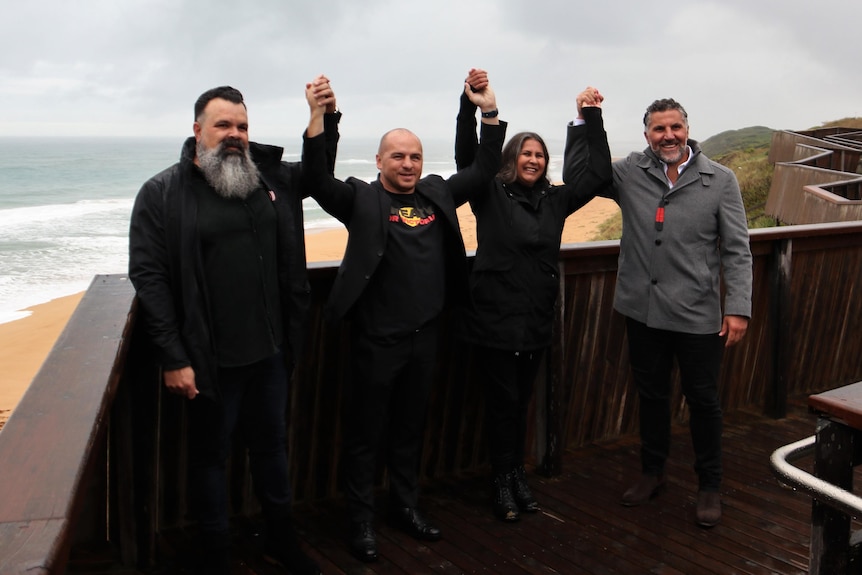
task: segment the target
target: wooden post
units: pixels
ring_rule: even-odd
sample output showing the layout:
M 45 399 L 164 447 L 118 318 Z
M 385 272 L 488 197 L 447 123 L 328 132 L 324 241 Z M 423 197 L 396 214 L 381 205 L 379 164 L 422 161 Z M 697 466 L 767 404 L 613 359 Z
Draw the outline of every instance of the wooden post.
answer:
M 538 437 L 544 437 L 543 456 L 539 471 L 548 476 L 560 475 L 562 468 L 561 436 L 560 421 L 560 386 L 562 381 L 564 342 L 565 294 L 566 262 L 560 262 L 561 269 L 559 277 L 558 303 L 555 316 L 552 334 L 552 342 L 545 356 L 544 385 L 537 386 L 537 405 L 544 406 L 544 418 L 537 412 Z
M 814 499 L 812 505 L 812 514 L 809 575 L 831 575 L 848 573 L 850 548 L 850 529 L 851 521 L 848 515 Z M 846 425 L 821 418 L 818 424 L 814 463 L 815 476 L 848 491 L 852 491 L 854 455 L 854 442 L 859 432 Z
M 772 370 L 773 375 L 771 404 L 766 408 L 774 418 L 784 418 L 787 413 L 788 374 L 790 342 L 790 317 L 791 313 L 790 286 L 792 275 L 792 239 L 786 238 L 775 241 L 773 245 L 772 266 L 771 274 L 770 323 L 773 335 Z

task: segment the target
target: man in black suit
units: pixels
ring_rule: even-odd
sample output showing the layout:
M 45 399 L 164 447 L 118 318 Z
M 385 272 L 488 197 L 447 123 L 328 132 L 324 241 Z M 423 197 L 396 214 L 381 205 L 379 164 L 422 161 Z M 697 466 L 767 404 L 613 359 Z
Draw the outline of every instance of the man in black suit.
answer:
M 464 90 L 483 113 L 480 147 L 474 165 L 446 179 L 433 174 L 422 179 L 423 153 L 420 139 L 407 129 L 392 129 L 382 137 L 376 159 L 380 176 L 370 184 L 352 177 L 340 182 L 327 172 L 323 117 L 330 91 L 327 85 L 308 84 L 306 92 L 311 114 L 303 151 L 303 185 L 325 210 L 344 224 L 349 232 L 348 244 L 327 304 L 327 317 L 333 321 L 348 317 L 352 322 L 351 344 L 352 396 L 345 433 L 346 491 L 351 522 L 351 551 L 364 562 L 377 560 L 377 544 L 373 526 L 374 510 L 373 486 L 378 447 L 385 442 L 393 523 L 419 540 L 438 541 L 441 532 L 418 511 L 418 462 L 437 353 L 437 318 L 447 303 L 463 303 L 467 295 L 466 254 L 455 209 L 476 190 L 484 189 L 499 169 L 506 124 L 498 121 L 495 95 L 490 86 L 474 92 L 469 85 L 488 82 L 483 70 L 470 70 Z

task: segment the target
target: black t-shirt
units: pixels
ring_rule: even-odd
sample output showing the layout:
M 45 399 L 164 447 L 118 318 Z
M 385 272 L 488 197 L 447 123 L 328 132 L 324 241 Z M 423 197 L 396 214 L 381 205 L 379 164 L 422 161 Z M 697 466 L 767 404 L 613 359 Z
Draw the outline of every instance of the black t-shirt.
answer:
M 432 204 L 424 201 L 417 191 L 411 194 L 388 193 L 391 200 L 388 237 L 384 255 L 370 282 L 357 304 L 354 318 L 369 336 L 385 341 L 391 341 L 414 331 L 436 318 L 443 309 L 446 285 L 442 221 L 438 221 Z
M 198 201 L 197 230 L 200 243 L 210 315 L 217 348 L 219 367 L 232 367 L 248 365 L 269 357 L 277 352 L 283 341 L 283 330 L 277 272 L 277 222 L 275 210 L 267 192 L 262 188 L 255 190 L 244 200 L 222 198 L 207 183 L 199 173 L 194 186 Z

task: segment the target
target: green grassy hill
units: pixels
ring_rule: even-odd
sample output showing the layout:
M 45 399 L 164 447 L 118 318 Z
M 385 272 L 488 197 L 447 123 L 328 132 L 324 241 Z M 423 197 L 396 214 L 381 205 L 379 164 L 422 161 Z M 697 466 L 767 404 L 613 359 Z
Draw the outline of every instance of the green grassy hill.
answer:
M 768 149 L 771 143 L 773 130 L 769 128 L 760 126 L 755 126 L 737 130 L 729 130 L 711 137 L 701 143 L 702 151 L 709 157 L 715 159 L 729 152 L 758 149 L 764 146 Z
M 849 117 L 843 119 L 824 123 L 823 125 L 817 127 L 841 127 L 857 129 L 862 129 L 862 117 Z
M 723 132 L 712 137 L 701 143 L 702 150 L 710 158 L 733 170 L 739 183 L 748 219 L 749 228 L 771 227 L 775 225 L 775 220 L 765 215 L 764 210 L 768 196 L 774 168 L 767 160 L 771 143 L 773 130 L 765 127 L 757 126 L 742 129 Z

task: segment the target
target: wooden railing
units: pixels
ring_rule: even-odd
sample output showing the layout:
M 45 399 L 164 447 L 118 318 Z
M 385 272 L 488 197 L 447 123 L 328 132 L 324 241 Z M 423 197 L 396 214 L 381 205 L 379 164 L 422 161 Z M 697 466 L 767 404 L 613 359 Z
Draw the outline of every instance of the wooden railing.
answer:
M 151 363 L 148 342 L 135 321 L 133 292 L 124 276 L 97 276 L 36 379 L 0 434 L 0 573 L 62 573 L 70 548 L 86 541 L 109 540 L 126 564 L 153 564 L 157 559 L 158 533 L 186 523 L 184 401 L 162 392 L 158 370 Z M 754 315 L 744 342 L 726 352 L 721 383 L 723 410 L 784 415 L 787 398 L 827 390 L 862 378 L 862 222 L 763 229 L 751 232 L 754 267 Z M 559 472 L 561 452 L 567 448 L 636 432 L 637 402 L 629 378 L 624 322 L 612 308 L 619 242 L 567 245 L 561 252 L 560 304 L 554 343 L 539 379 L 531 414 L 529 454 L 545 473 Z M 348 326 L 325 324 L 321 311 L 336 269 L 311 265 L 313 300 L 307 351 L 295 371 L 290 398 L 288 447 L 295 500 L 306 502 L 340 496 L 341 426 L 344 392 L 350 376 L 347 364 Z M 430 406 L 421 470 L 424 480 L 487 469 L 481 393 L 474 381 L 475 366 L 469 350 L 453 337 L 452 316 L 444 320 L 440 365 Z M 245 455 L 236 449 L 231 464 L 231 501 L 234 514 L 255 514 Z M 674 419 L 682 423 L 688 416 L 683 401 L 675 401 Z
M 122 377 L 129 345 L 130 318 L 134 315 L 133 291 L 125 278 L 97 275 L 37 375 L 0 433 L 0 574 L 62 574 L 71 544 L 81 537 L 108 539 L 105 517 L 107 504 L 106 441 L 112 406 Z
M 856 221 L 862 218 L 862 176 L 791 163 L 782 163 L 775 166 L 770 192 L 765 209 L 768 214 L 783 222 L 791 224 L 835 222 L 836 221 Z
M 765 208 L 767 214 L 786 224 L 803 224 L 845 221 L 857 221 L 862 219 L 862 166 L 862 132 L 841 128 L 826 128 L 802 132 L 780 131 L 774 132 L 768 160 L 775 165 L 769 196 Z
M 850 173 L 859 173 L 860 152 L 862 152 L 862 131 L 856 131 L 845 128 L 829 128 L 806 131 L 777 131 L 773 133 L 768 160 L 774 164 L 786 162 L 792 162 L 825 169 Z

